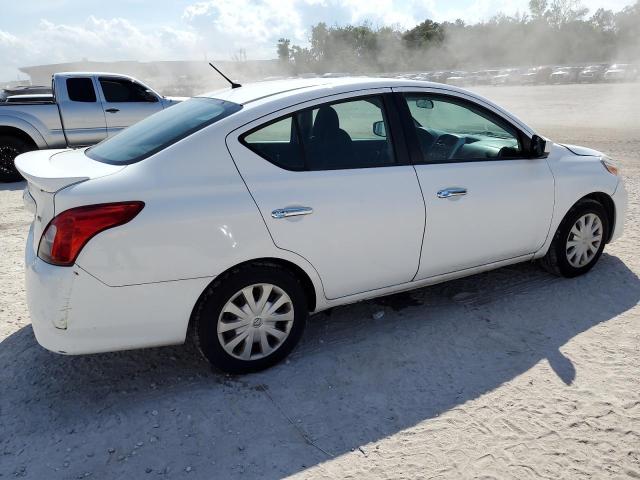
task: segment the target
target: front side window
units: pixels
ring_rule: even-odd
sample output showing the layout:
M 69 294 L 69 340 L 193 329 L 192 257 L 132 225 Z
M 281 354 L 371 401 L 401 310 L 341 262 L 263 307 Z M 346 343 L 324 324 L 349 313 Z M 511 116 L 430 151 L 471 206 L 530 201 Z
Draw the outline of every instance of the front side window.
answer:
M 404 97 L 411 115 L 418 143 L 425 163 L 434 163 L 497 159 L 522 157 L 522 150 L 517 130 L 506 122 L 481 108 L 470 103 L 448 97 L 424 94 L 405 94 Z
M 257 128 L 244 135 L 241 140 L 245 145 L 259 155 L 282 168 L 293 170 L 307 170 L 311 171 L 341 169 L 367 168 L 394 165 L 395 160 L 391 138 L 386 134 L 389 130 L 382 99 L 376 96 L 354 100 L 337 102 L 303 110 L 279 120 Z
M 148 117 L 123 130 L 119 133 L 86 150 L 86 155 L 95 160 L 106 163 L 122 165 L 134 163 L 154 154 L 187 136 L 240 110 L 242 106 L 234 103 L 212 98 L 196 97 L 170 107 Z
M 128 79 L 111 78 L 102 76 L 99 80 L 106 101 L 110 103 L 133 102 L 158 102 L 157 97 L 145 87 L 138 83 Z
M 68 78 L 66 81 L 66 85 L 69 98 L 71 101 L 80 102 L 96 102 L 96 96 L 94 86 L 91 78 Z

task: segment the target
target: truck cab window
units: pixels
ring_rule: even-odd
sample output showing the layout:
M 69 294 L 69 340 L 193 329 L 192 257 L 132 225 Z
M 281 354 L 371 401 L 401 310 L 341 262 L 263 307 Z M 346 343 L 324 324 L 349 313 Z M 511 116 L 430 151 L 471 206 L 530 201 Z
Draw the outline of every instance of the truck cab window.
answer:
M 69 98 L 71 101 L 80 102 L 96 102 L 96 95 L 92 80 L 91 78 L 68 78 L 66 81 L 66 85 Z
M 103 92 L 106 101 L 111 103 L 128 102 L 157 102 L 158 100 L 154 94 L 148 91 L 146 87 L 127 79 L 109 78 L 100 78 L 100 82 Z

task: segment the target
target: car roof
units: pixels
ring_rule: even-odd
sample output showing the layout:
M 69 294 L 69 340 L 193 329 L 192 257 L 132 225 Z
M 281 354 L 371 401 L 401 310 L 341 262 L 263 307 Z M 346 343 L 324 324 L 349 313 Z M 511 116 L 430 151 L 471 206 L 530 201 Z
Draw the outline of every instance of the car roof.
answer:
M 220 99 L 244 105 L 261 100 L 291 92 L 301 93 L 306 90 L 311 92 L 329 95 L 359 90 L 408 86 L 444 88 L 455 91 L 469 93 L 455 87 L 434 82 L 401 78 L 373 77 L 349 77 L 325 78 L 318 77 L 314 78 L 297 78 L 249 83 L 235 89 L 227 88 L 206 93 L 200 96 Z
M 249 83 L 237 88 L 228 88 L 214 91 L 198 96 L 199 97 L 219 99 L 243 105 L 242 111 L 250 117 L 255 117 L 247 111 L 255 111 L 257 115 L 267 114 L 295 104 L 330 96 L 368 90 L 403 87 L 408 88 L 428 88 L 437 93 L 450 94 L 457 94 L 490 107 L 516 123 L 528 134 L 534 134 L 533 130 L 514 115 L 484 97 L 459 87 L 440 83 L 402 78 L 374 77 L 340 77 L 338 78 L 299 78 Z

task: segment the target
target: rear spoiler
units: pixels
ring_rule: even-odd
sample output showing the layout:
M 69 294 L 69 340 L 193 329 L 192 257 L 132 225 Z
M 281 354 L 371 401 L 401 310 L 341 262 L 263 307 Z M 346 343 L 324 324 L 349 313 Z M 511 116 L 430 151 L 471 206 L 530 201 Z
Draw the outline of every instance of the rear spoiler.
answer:
M 54 193 L 70 185 L 111 174 L 121 170 L 126 166 L 106 164 L 91 159 L 84 154 L 84 150 L 45 150 L 26 152 L 15 158 L 15 166 L 20 173 L 29 183 L 46 192 Z

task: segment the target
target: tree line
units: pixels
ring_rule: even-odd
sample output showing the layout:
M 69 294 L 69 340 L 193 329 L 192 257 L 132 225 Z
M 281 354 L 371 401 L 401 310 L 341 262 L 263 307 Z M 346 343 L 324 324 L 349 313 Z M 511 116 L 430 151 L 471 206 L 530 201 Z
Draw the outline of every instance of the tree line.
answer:
M 386 26 L 375 27 L 368 23 L 359 25 L 329 26 L 322 22 L 312 26 L 308 46 L 293 45 L 288 38 L 278 39 L 277 50 L 279 62 L 291 73 L 307 73 L 340 72 L 361 73 L 439 69 L 469 69 L 485 67 L 573 64 L 592 62 L 635 62 L 640 60 L 640 0 L 618 12 L 601 8 L 591 14 L 576 0 L 529 0 L 529 12 L 512 16 L 500 14 L 486 21 L 469 25 L 461 20 L 441 23 L 428 19 L 408 30 Z

